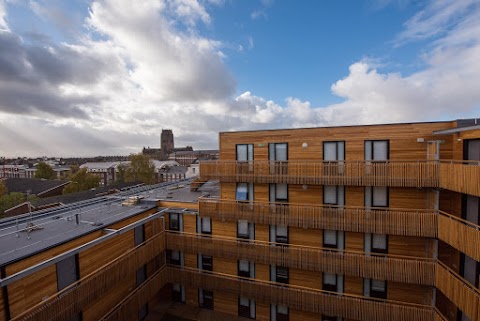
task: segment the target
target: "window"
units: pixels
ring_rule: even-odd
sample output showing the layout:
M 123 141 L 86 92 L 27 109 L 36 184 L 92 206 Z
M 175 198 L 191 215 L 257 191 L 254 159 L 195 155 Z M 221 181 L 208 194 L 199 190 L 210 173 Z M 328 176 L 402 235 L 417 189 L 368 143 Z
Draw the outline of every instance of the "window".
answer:
M 184 287 L 177 283 L 174 283 L 172 286 L 172 300 L 177 302 L 181 302 L 184 303 L 185 301 L 185 294 Z
M 197 232 L 199 232 L 202 234 L 210 234 L 212 233 L 211 220 L 209 217 L 200 217 L 202 218 L 197 217 Z
M 338 290 L 338 284 L 337 275 L 335 274 L 327 273 L 323 273 L 323 277 L 322 284 L 323 284 L 322 289 L 326 291 L 336 292 L 340 292 Z
M 271 313 L 270 317 L 271 321 L 288 321 L 289 319 L 289 311 L 287 306 L 279 305 L 271 305 Z
M 254 155 L 253 144 L 237 144 L 236 147 L 236 160 L 239 161 L 251 161 L 254 159 Z
M 244 260 L 239 260 L 238 263 L 238 276 L 252 278 L 256 277 L 255 276 L 255 263 Z
M 168 250 L 167 253 L 167 262 L 172 265 L 182 266 L 181 265 L 181 255 L 180 251 L 176 250 Z
M 213 295 L 213 293 L 214 292 L 201 289 L 199 289 L 199 303 L 200 307 L 208 309 L 213 310 L 214 306 Z
M 239 201 L 253 201 L 253 183 L 237 183 L 236 194 L 236 200 Z
M 382 299 L 386 299 L 387 297 L 387 284 L 385 280 L 368 279 L 364 279 L 364 295 L 368 297 L 372 297 Z
M 173 231 L 180 231 L 180 214 L 174 213 L 170 213 L 169 216 L 169 229 Z
M 289 284 L 289 269 L 286 267 L 271 265 L 271 281 L 285 284 Z
M 365 155 L 365 160 L 370 161 L 385 161 L 389 159 L 389 141 L 387 140 L 366 140 L 364 145 Z
M 372 234 L 372 242 L 371 251 L 374 253 L 387 253 L 388 251 L 388 236 L 384 234 Z
M 338 248 L 339 244 L 338 235 L 338 231 L 334 230 L 324 230 L 323 233 L 323 247 L 326 248 L 334 248 L 334 249 Z
M 283 175 L 288 174 L 288 164 L 286 163 L 288 159 L 288 143 L 269 143 L 269 160 L 273 162 L 270 167 L 270 174 Z
M 213 271 L 213 260 L 212 256 L 203 255 L 199 255 L 200 267 L 201 270 L 209 271 Z
M 337 319 L 338 318 L 334 316 L 330 316 L 322 315 L 322 319 L 320 320 L 325 321 L 336 321 L 341 320 L 341 318 Z
M 323 204 L 340 205 L 345 205 L 345 188 L 346 187 L 342 186 L 325 185 L 324 187 L 323 185 Z
M 238 316 L 248 318 L 255 319 L 255 301 L 244 297 L 239 297 L 238 304 Z
M 288 144 L 286 143 L 269 143 L 269 160 L 272 161 L 287 161 L 288 159 Z
M 336 141 L 332 142 L 323 142 L 323 160 L 326 161 L 336 161 L 345 160 L 345 142 L 343 141 Z
M 288 244 L 288 228 L 287 226 L 275 225 L 270 225 L 270 242 L 272 242 L 284 244 Z
M 389 191 L 388 187 L 382 186 L 369 186 L 365 187 L 365 207 L 388 207 L 389 205 Z
M 243 239 L 255 239 L 254 232 L 254 224 L 250 223 L 246 220 L 239 220 L 237 224 L 237 237 Z
M 269 184 L 269 198 L 270 202 L 288 202 L 288 185 L 286 184 Z

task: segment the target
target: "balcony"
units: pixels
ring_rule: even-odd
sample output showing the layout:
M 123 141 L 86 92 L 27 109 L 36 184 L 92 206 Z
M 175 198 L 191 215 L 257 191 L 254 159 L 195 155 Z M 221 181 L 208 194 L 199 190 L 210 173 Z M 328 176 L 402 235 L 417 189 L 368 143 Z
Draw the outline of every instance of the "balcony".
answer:
M 393 208 L 372 208 L 368 210 L 363 207 L 343 207 L 328 205 L 309 205 L 289 203 L 273 203 L 263 202 L 245 203 L 225 199 L 199 198 L 199 215 L 222 221 L 230 221 L 247 220 L 254 223 L 262 224 L 283 225 L 306 228 L 338 230 L 354 232 L 386 234 L 407 236 L 426 237 L 437 237 L 437 214 L 430 210 L 397 209 Z
M 429 321 L 443 320 L 443 317 L 430 306 L 403 303 L 394 301 L 382 300 L 353 295 L 341 294 L 326 291 L 310 289 L 292 285 L 286 286 L 272 282 L 240 278 L 212 272 L 200 272 L 196 269 L 167 267 L 166 271 L 169 282 L 180 283 L 188 287 L 227 292 L 235 295 L 248 297 L 267 304 L 273 303 L 285 305 L 293 309 L 322 314 L 340 316 L 344 318 L 356 320 L 381 321 L 387 320 L 394 321 L 414 320 Z
M 323 185 L 374 186 L 421 187 L 430 187 L 434 188 L 439 186 L 438 171 L 440 164 L 436 161 L 386 161 L 381 162 L 369 161 L 350 161 L 328 162 L 312 160 L 308 161 L 290 161 L 286 162 L 272 161 L 252 161 L 248 162 L 228 161 L 205 161 L 200 164 L 201 180 L 218 179 L 223 182 L 283 183 L 292 184 Z
M 211 256 L 225 258 L 233 260 L 246 260 L 263 264 L 271 264 L 299 269 L 368 278 L 381 279 L 399 282 L 418 284 L 433 286 L 435 273 L 435 260 L 412 257 L 385 255 L 366 255 L 362 252 L 346 251 L 327 249 L 289 244 L 289 246 L 272 246 L 277 243 L 254 241 L 245 241 L 232 238 L 207 237 L 195 234 L 166 232 L 166 248 L 194 254 L 200 253 Z
M 480 161 L 441 161 L 439 169 L 439 187 L 444 189 L 476 196 L 480 197 Z
M 138 269 L 157 257 L 165 251 L 165 233 L 161 232 L 135 248 L 126 252 L 125 254 L 69 286 L 55 295 L 48 298 L 44 301 L 34 306 L 29 310 L 18 316 L 11 319 L 13 321 L 39 321 L 70 320 L 84 309 L 103 297 L 116 285 L 122 280 L 135 274 Z M 160 265 L 165 265 L 162 261 Z

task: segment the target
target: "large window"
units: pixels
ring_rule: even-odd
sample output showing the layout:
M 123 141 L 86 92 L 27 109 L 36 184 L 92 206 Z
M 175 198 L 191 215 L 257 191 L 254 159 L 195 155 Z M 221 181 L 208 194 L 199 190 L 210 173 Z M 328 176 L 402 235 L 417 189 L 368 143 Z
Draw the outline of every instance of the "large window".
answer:
M 269 160 L 273 162 L 270 167 L 270 173 L 278 175 L 286 175 L 288 172 L 288 143 L 269 143 Z
M 343 293 L 343 276 L 335 274 L 329 273 L 323 273 L 322 284 L 322 289 L 326 291 Z
M 371 252 L 376 253 L 387 253 L 388 251 L 388 235 L 384 234 L 372 234 L 372 239 Z
M 201 289 L 199 289 L 199 303 L 200 307 L 213 310 L 214 308 L 213 292 Z
M 236 200 L 239 201 L 253 201 L 254 192 L 253 183 L 237 183 L 236 192 Z
M 246 220 L 239 220 L 237 223 L 237 237 L 243 239 L 248 239 L 252 240 L 256 239 L 254 234 L 255 228 L 254 223 L 250 223 Z
M 288 184 L 269 184 L 269 198 L 270 202 L 288 202 Z
M 172 300 L 177 302 L 181 302 L 184 303 L 185 301 L 185 288 L 179 284 L 178 283 L 174 283 L 173 285 L 172 283 Z
M 345 205 L 345 186 L 326 185 L 324 186 L 323 187 L 323 203 L 325 204 L 336 205 L 340 206 Z
M 179 231 L 181 230 L 181 226 L 180 222 L 181 218 L 181 214 L 175 213 L 170 213 L 169 216 L 169 229 L 173 231 Z
M 255 278 L 255 264 L 254 262 L 250 262 L 246 260 L 239 260 L 238 263 L 238 276 L 251 278 Z
M 197 233 L 206 234 L 210 234 L 212 233 L 211 218 L 207 217 L 198 217 L 197 215 Z
M 289 239 L 288 238 L 288 228 L 287 226 L 275 225 L 270 225 L 270 242 L 273 242 L 283 244 L 288 244 Z
M 326 161 L 340 161 L 345 160 L 345 142 L 343 141 L 334 141 L 330 142 L 323 142 L 323 160 Z
M 289 319 L 289 310 L 287 306 L 279 305 L 273 305 L 272 303 L 271 307 L 270 320 L 273 321 L 288 321 Z
M 325 248 L 340 249 L 344 249 L 344 233 L 343 231 L 331 230 L 323 230 L 323 247 Z
M 364 296 L 385 299 L 387 298 L 387 282 L 384 280 L 368 279 L 364 279 Z
M 236 160 L 239 161 L 253 161 L 254 157 L 254 148 L 253 144 L 237 144 L 236 147 Z
M 385 161 L 389 159 L 389 148 L 390 148 L 388 140 L 366 140 L 364 145 L 365 155 L 365 160 L 370 161 Z
M 256 315 L 255 306 L 255 301 L 251 299 L 249 299 L 245 297 L 239 297 L 238 304 L 238 316 L 253 319 L 255 319 Z
M 213 258 L 214 257 L 210 256 L 199 254 L 198 257 L 199 264 L 199 268 L 202 270 L 209 271 L 213 271 Z
M 182 254 L 180 251 L 176 250 L 167 250 L 167 262 L 172 265 L 182 266 Z
M 365 202 L 365 207 L 388 207 L 389 205 L 389 188 L 385 186 L 368 186 L 364 188 Z
M 272 282 L 276 282 L 286 284 L 290 283 L 289 282 L 289 271 L 288 267 L 277 266 L 275 265 L 271 265 L 270 277 Z

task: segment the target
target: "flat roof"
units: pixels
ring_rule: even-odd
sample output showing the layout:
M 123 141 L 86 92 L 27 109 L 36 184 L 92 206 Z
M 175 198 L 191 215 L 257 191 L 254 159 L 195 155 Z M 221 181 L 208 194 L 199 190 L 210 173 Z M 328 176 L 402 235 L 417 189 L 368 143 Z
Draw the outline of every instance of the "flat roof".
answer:
M 157 201 L 198 202 L 198 198 L 205 194 L 201 192 L 190 192 L 191 179 L 175 182 L 171 182 L 137 187 L 120 193 L 107 196 L 93 198 L 88 200 L 39 211 L 0 220 L 0 266 L 6 265 L 54 247 L 98 230 L 102 230 L 108 226 L 157 207 Z M 131 196 L 139 196 L 144 198 L 136 205 L 132 206 L 122 206 L 122 202 Z
M 347 125 L 329 126 L 307 127 L 284 128 L 268 129 L 243 130 L 235 131 L 229 131 L 219 132 L 220 135 L 223 134 L 239 133 L 248 132 L 278 131 L 293 130 L 310 129 L 327 128 L 325 129 L 332 128 L 342 128 L 359 127 L 382 126 L 408 125 L 415 124 L 424 124 L 447 123 L 451 123 L 459 120 L 446 120 L 444 121 L 436 121 L 414 122 L 407 122 L 391 123 L 369 124 Z

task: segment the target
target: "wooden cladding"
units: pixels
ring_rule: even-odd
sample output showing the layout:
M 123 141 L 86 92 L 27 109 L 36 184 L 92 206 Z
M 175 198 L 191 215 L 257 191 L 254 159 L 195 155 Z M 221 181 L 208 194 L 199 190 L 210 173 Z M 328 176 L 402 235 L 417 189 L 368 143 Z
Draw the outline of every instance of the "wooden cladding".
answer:
M 394 209 L 394 208 L 375 209 L 368 210 L 363 207 L 342 207 L 327 205 L 304 205 L 288 203 L 270 203 L 264 202 L 244 203 L 235 201 L 199 198 L 199 215 L 222 221 L 230 221 L 245 220 L 260 224 L 275 224 L 306 228 L 339 230 L 355 232 L 386 234 L 422 237 L 437 237 L 437 217 L 434 212 L 426 210 Z
M 437 264 L 436 275 L 436 287 L 466 315 L 472 321 L 480 321 L 480 291 L 467 283 L 460 276 L 440 262 Z
M 100 320 L 107 321 L 129 321 L 138 319 L 138 312 L 158 292 L 167 282 L 167 276 L 165 271 L 165 267 L 158 270 L 139 287 L 133 291 Z
M 181 269 L 167 266 L 168 281 L 175 283 L 180 283 L 186 286 L 196 288 L 202 288 L 207 290 L 220 291 L 238 296 L 252 298 L 260 302 L 286 305 L 292 309 L 322 314 L 339 316 L 347 319 L 377 321 L 389 320 L 394 321 L 409 321 L 413 320 L 434 321 L 436 312 L 432 307 L 427 306 L 394 302 L 374 299 L 357 296 L 310 289 L 291 285 L 283 286 L 278 283 L 234 277 L 221 274 L 185 268 Z
M 123 255 L 78 281 L 22 314 L 12 319 L 15 321 L 20 320 L 27 321 L 27 320 L 36 321 L 69 320 L 76 314 L 80 312 L 86 307 L 95 302 L 106 294 L 117 284 L 127 277 L 132 277 L 138 269 L 154 259 L 165 251 L 165 241 L 164 232 L 163 232 L 152 237 L 144 243 L 133 249 L 128 251 Z
M 413 258 L 397 256 L 375 255 L 366 255 L 362 253 L 340 251 L 336 250 L 294 245 L 278 246 L 280 244 L 265 242 L 240 240 L 227 238 L 209 237 L 193 234 L 167 232 L 166 237 L 167 249 L 183 251 L 187 253 L 196 253 L 235 260 L 246 260 L 264 264 L 272 264 L 305 270 L 316 271 L 352 276 L 426 285 L 434 285 L 435 261 L 426 259 Z
M 457 192 L 476 196 L 480 197 L 480 162 L 470 162 L 466 161 L 462 162 L 455 162 L 442 162 L 440 165 L 440 178 L 439 187 L 449 190 Z
M 438 216 L 438 238 L 447 243 L 461 252 L 466 254 L 477 261 L 480 261 L 480 226 L 479 226 L 446 213 L 441 213 L 443 214 Z
M 217 179 L 223 182 L 285 183 L 290 184 L 327 185 L 372 186 L 422 187 L 438 187 L 438 162 L 432 161 L 387 161 L 383 162 L 361 161 L 342 161 L 334 162 L 312 161 L 251 161 L 247 162 L 227 161 L 208 161 L 200 163 L 200 173 L 202 180 Z

